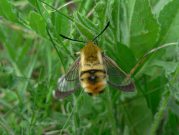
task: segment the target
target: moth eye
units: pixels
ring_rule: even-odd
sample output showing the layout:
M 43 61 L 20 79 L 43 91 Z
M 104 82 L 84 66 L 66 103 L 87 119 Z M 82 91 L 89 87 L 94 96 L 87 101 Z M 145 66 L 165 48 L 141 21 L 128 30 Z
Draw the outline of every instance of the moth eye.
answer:
M 79 80 L 84 81 L 84 79 L 82 78 Z

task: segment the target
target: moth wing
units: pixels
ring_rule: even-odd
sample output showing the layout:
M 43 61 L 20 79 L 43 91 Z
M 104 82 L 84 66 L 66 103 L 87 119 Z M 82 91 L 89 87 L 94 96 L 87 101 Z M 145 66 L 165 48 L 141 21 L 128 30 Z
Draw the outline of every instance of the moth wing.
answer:
M 80 57 L 78 57 L 72 65 L 71 67 L 68 71 L 65 76 L 66 80 L 69 81 L 77 80 L 78 79 L 79 81 L 79 69 L 80 61 Z
M 57 85 L 58 85 L 57 89 L 53 92 L 53 95 L 55 99 L 61 99 L 65 98 L 65 97 L 70 95 L 80 88 L 79 75 L 79 68 L 80 58 L 77 58 L 77 59 L 73 64 L 67 73 L 67 74 L 61 76 L 58 81 Z
M 114 87 L 123 91 L 134 91 L 135 89 L 135 85 L 132 79 L 120 68 L 118 66 L 111 58 L 105 55 L 103 55 L 103 62 L 106 68 L 106 71 L 108 75 L 108 84 Z

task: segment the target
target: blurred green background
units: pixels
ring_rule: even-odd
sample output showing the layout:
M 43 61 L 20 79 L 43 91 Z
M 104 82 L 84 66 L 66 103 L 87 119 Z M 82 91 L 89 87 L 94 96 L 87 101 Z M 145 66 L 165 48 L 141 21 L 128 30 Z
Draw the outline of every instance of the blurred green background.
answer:
M 76 0 L 0 0 L 0 134 L 5 135 L 73 135 L 179 135 L 179 47 L 178 43 L 179 35 L 179 0 Z M 65 40 L 58 35 L 63 34 L 69 37 L 87 41 L 91 39 L 101 31 L 109 20 L 110 25 L 103 35 L 98 38 L 98 44 L 106 54 L 116 61 L 121 68 L 128 73 L 136 65 L 140 58 L 152 49 L 172 42 L 171 47 L 165 47 L 147 56 L 143 63 L 139 65 L 132 76 L 135 81 L 137 91 L 130 93 L 121 92 L 115 89 L 108 87 L 103 94 L 93 98 L 81 90 L 61 101 L 54 100 L 52 96 L 52 91 L 56 88 L 56 84 L 59 77 L 66 72 L 75 59 L 75 52 L 79 51 L 84 45 L 80 43 L 73 42 Z

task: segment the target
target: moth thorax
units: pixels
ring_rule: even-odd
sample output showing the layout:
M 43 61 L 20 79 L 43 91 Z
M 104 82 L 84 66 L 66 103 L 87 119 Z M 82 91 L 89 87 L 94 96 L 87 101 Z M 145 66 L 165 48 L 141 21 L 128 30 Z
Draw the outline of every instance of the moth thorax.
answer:
M 92 42 L 88 42 L 85 46 L 81 51 L 80 53 L 81 55 L 81 64 L 84 65 L 87 63 L 98 63 L 102 64 L 103 63 L 102 58 L 101 51 L 99 47 Z

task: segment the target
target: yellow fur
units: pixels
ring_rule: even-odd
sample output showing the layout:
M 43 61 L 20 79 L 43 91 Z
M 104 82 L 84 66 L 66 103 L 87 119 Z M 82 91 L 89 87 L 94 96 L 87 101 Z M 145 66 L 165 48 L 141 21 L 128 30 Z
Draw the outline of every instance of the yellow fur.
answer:
M 88 42 L 85 46 L 80 52 L 81 59 L 80 64 L 80 73 L 85 71 L 96 70 L 105 70 L 103 63 L 101 49 L 96 45 L 92 42 Z M 80 79 L 84 81 L 81 81 L 81 85 L 85 90 L 86 92 L 91 93 L 94 95 L 98 94 L 101 91 L 105 88 L 106 84 L 106 73 L 101 72 L 97 72 L 96 71 L 95 76 L 97 76 L 97 80 L 95 84 L 94 82 L 93 84 L 89 82 L 88 77 L 90 77 L 91 74 L 90 73 L 86 73 L 81 76 Z

